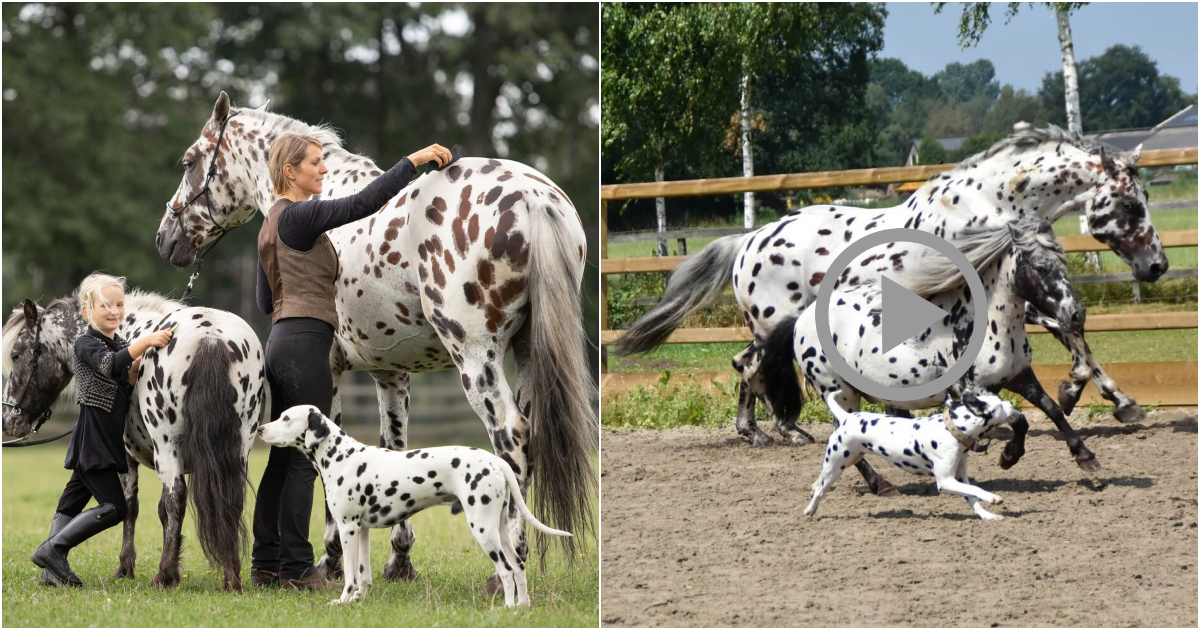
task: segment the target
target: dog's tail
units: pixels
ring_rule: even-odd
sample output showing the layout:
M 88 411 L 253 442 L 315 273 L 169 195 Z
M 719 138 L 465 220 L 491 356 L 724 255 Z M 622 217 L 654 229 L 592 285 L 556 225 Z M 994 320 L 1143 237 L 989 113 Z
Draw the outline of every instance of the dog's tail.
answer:
M 539 531 L 545 534 L 556 536 L 569 537 L 573 535 L 568 532 L 553 529 L 539 521 L 529 510 L 524 500 L 516 477 L 511 468 L 504 460 L 497 457 L 495 465 L 502 471 L 507 483 L 510 499 L 515 505 L 523 517 Z
M 840 393 L 840 389 L 829 392 L 826 396 L 826 402 L 829 409 L 835 419 L 835 426 L 841 426 L 850 416 L 847 412 L 840 407 L 836 400 L 836 395 Z
M 206 336 L 198 342 L 192 363 L 182 377 L 182 384 L 187 388 L 183 396 L 182 406 L 185 428 L 179 450 L 190 473 L 190 494 L 201 549 L 208 558 L 236 575 L 240 570 L 240 559 L 247 546 L 247 530 L 243 515 L 245 490 L 248 483 L 246 465 L 242 455 L 242 422 L 236 409 L 237 391 L 230 378 L 231 359 L 226 345 L 216 338 Z

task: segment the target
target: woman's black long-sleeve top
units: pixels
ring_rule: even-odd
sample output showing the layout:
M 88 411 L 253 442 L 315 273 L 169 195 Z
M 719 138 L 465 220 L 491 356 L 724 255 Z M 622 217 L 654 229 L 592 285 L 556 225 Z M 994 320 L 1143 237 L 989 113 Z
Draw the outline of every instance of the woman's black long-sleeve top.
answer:
M 289 247 L 295 250 L 306 252 L 312 249 L 320 235 L 327 231 L 361 219 L 379 210 L 406 185 L 413 179 L 416 169 L 410 160 L 406 157 L 355 195 L 331 200 L 311 200 L 295 202 L 287 206 L 278 217 L 279 238 Z M 257 305 L 263 313 L 270 314 L 274 310 L 271 289 L 260 259 L 258 266 L 256 293 Z

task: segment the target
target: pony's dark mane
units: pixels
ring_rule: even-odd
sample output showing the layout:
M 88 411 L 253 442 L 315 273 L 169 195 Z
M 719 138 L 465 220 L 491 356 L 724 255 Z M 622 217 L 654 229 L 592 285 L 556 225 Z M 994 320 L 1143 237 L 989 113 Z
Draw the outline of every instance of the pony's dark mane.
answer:
M 1007 137 L 1000 140 L 984 151 L 969 157 L 960 162 L 955 170 L 970 168 L 1011 148 L 1015 152 L 1022 151 L 1049 143 L 1058 144 L 1067 144 L 1092 155 L 1099 155 L 1102 149 L 1107 156 L 1115 158 L 1119 157 L 1131 162 L 1127 153 L 1116 147 L 1066 131 L 1054 125 L 1049 125 L 1044 128 L 1032 128 L 1018 131 Z

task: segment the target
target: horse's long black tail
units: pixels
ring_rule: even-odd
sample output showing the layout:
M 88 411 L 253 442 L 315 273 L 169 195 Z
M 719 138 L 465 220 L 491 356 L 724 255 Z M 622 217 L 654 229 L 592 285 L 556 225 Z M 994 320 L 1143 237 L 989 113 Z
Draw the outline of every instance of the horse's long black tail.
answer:
M 216 338 L 206 337 L 199 342 L 191 365 L 184 374 L 182 382 L 186 388 L 182 407 L 185 424 L 183 442 L 180 446 L 185 464 L 191 473 L 189 495 L 197 525 L 197 536 L 203 551 L 209 560 L 224 567 L 240 567 L 240 559 L 247 547 L 247 528 L 243 518 L 247 473 L 242 458 L 241 420 L 236 408 L 237 392 L 230 378 L 231 362 L 226 345 Z
M 801 385 L 793 364 L 794 357 L 795 317 L 790 317 L 779 322 L 763 344 L 762 357 L 758 367 L 765 391 L 763 395 L 775 416 L 782 421 L 793 421 L 797 419 L 802 409 L 802 394 Z

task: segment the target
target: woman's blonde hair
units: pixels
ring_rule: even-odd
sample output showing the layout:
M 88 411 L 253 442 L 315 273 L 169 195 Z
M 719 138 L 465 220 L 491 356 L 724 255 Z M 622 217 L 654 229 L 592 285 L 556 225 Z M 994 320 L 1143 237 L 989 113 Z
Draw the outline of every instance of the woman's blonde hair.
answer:
M 91 306 L 97 302 L 108 308 L 113 307 L 103 295 L 102 290 L 107 287 L 117 287 L 126 292 L 126 279 L 99 272 L 93 272 L 84 279 L 79 288 L 78 294 L 83 314 L 89 325 L 98 330 L 100 328 L 94 320 L 95 311 Z
M 292 186 L 292 182 L 284 175 L 284 166 L 289 164 L 294 168 L 298 168 L 304 158 L 309 145 L 315 145 L 321 149 L 322 143 L 314 137 L 300 134 L 288 133 L 277 139 L 273 144 L 270 151 L 268 161 L 268 168 L 273 188 L 274 195 L 278 197 L 283 196 Z

